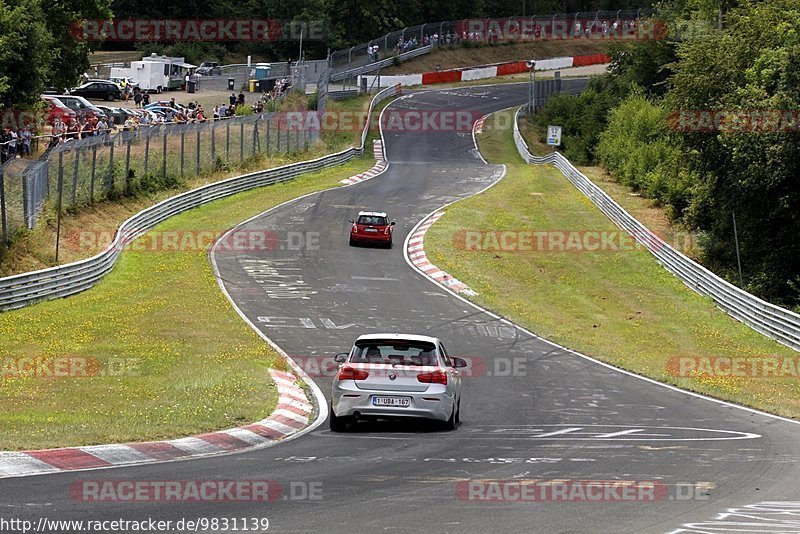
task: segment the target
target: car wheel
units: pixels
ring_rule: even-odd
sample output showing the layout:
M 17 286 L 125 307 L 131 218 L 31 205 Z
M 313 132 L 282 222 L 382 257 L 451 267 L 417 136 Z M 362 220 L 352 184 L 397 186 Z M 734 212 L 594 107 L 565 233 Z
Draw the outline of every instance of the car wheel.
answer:
M 349 240 L 349 246 L 354 246 L 356 245 L 355 241 L 354 241 L 351 236 L 351 238 Z
M 386 248 L 391 249 L 393 243 L 392 238 L 390 238 L 386 245 Z
M 456 426 L 460 424 L 460 398 L 457 404 L 455 416 L 455 424 Z
M 347 418 L 341 417 L 336 416 L 331 406 L 329 417 L 329 427 L 332 432 L 343 432 L 346 430 L 347 422 Z
M 106 96 L 105 100 L 113 102 L 114 100 L 114 96 L 112 93 L 108 93 Z
M 450 417 L 444 424 L 444 429 L 449 431 L 455 429 L 457 425 L 456 414 L 456 406 L 454 406 Z

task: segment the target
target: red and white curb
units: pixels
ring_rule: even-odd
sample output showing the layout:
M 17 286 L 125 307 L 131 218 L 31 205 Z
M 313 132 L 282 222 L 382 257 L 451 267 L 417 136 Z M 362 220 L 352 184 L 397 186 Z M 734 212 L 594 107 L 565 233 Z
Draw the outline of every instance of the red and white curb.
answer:
M 364 172 L 348 178 L 341 180 L 340 183 L 350 185 L 358 183 L 372 178 L 380 174 L 385 171 L 388 165 L 385 160 L 383 153 L 382 140 L 374 140 L 374 146 L 373 151 L 376 163 L 373 167 Z
M 276 385 L 279 393 L 278 404 L 272 414 L 265 419 L 246 426 L 165 441 L 101 445 L 17 452 L 0 452 L 0 478 L 35 475 L 67 471 L 83 470 L 188 459 L 235 452 L 264 447 L 283 440 L 307 427 L 313 408 L 302 389 L 295 384 L 296 377 L 291 373 L 270 369 L 269 373 Z
M 407 244 L 407 250 L 408 256 L 412 264 L 430 278 L 439 284 L 453 291 L 471 296 L 478 294 L 467 286 L 467 285 L 443 271 L 429 261 L 424 251 L 424 236 L 427 231 L 444 213 L 443 211 L 437 211 L 421 224 L 410 237 Z

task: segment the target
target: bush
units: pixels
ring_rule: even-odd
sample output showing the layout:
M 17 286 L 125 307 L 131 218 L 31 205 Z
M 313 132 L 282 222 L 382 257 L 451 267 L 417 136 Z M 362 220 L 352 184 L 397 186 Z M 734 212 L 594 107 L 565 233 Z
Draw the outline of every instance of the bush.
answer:
M 596 159 L 595 149 L 601 133 L 605 127 L 609 111 L 618 101 L 618 97 L 609 88 L 610 83 L 607 77 L 593 78 L 587 89 L 579 95 L 573 96 L 562 93 L 552 96 L 541 111 L 535 116 L 534 121 L 542 141 L 545 141 L 547 125 L 562 125 L 562 147 L 564 155 L 576 164 L 585 165 L 593 163 Z
M 682 147 L 671 135 L 666 122 L 667 111 L 662 104 L 648 100 L 640 93 L 634 93 L 610 112 L 607 128 L 600 136 L 596 151 L 601 163 L 612 173 L 616 179 L 660 203 L 671 207 L 673 218 L 681 217 L 688 204 L 691 190 L 696 177 L 685 169 Z

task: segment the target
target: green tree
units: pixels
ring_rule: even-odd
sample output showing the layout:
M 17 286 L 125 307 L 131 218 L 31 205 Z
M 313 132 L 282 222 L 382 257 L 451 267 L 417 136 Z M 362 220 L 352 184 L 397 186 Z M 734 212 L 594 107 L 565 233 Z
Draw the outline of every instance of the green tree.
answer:
M 41 0 L 26 0 L 17 2 L 0 2 L 0 103 L 4 108 L 19 107 L 29 107 L 38 101 L 53 61 L 52 38 L 45 23 Z

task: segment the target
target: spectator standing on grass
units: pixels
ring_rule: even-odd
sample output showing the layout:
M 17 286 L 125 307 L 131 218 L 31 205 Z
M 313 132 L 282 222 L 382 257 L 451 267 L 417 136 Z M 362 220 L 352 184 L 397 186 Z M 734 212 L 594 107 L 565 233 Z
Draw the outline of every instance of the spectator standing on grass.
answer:
M 212 111 L 212 118 L 213 120 L 217 120 L 221 117 L 220 110 L 220 105 L 215 105 Z
M 219 114 L 220 118 L 225 118 L 227 115 L 227 107 L 224 103 L 219 106 Z
M 66 126 L 59 116 L 55 116 L 52 129 L 53 137 L 59 140 L 62 138 L 66 130 Z
M 32 133 L 27 126 L 20 131 L 19 135 L 21 142 L 21 148 L 23 156 L 31 156 L 31 145 Z
M 239 106 L 243 106 L 245 103 L 245 96 L 243 92 L 240 92 L 238 95 L 236 105 Z
M 230 106 L 235 106 L 236 104 L 237 98 L 235 94 L 233 93 L 232 93 L 229 98 L 229 102 Z
M 142 105 L 145 106 L 149 105 L 150 103 L 150 96 L 148 92 L 147 91 L 143 91 L 143 96 Z
M 95 130 L 95 135 L 103 135 L 108 133 L 109 128 L 107 123 L 106 118 L 101 116 L 96 125 Z
M 143 96 L 141 91 L 137 88 L 134 91 L 134 97 L 135 107 L 137 108 L 141 108 L 142 106 Z
M 18 139 L 17 132 L 10 128 L 8 130 L 9 139 L 8 146 L 8 151 L 9 159 L 15 159 L 17 152 L 17 141 Z
M 82 127 L 82 125 L 79 118 L 76 117 L 76 119 L 72 121 L 67 130 L 66 135 L 66 140 L 75 139 L 80 139 L 80 134 Z

